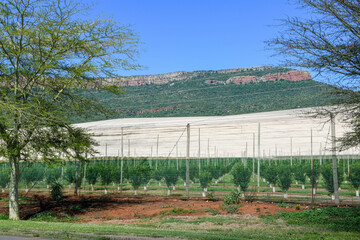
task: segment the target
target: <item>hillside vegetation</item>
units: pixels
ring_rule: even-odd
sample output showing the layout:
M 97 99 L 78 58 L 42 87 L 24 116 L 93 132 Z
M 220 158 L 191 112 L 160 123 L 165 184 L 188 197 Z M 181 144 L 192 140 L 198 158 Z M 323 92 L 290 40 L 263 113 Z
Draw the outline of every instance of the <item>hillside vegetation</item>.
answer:
M 90 110 L 87 118 L 72 118 L 73 122 L 81 122 L 103 120 L 107 118 L 150 117 L 173 117 L 196 116 L 217 116 L 249 113 L 319 106 L 329 104 L 329 98 L 325 95 L 330 86 L 313 80 L 293 81 L 280 80 L 273 82 L 263 82 L 243 84 L 238 85 L 234 84 L 218 84 L 216 85 L 206 84 L 205 81 L 225 81 L 230 78 L 236 76 L 255 76 L 260 77 L 272 73 L 286 72 L 290 69 L 278 68 L 270 68 L 262 70 L 253 70 L 229 73 L 219 73 L 215 71 L 201 71 L 194 77 L 179 81 L 174 81 L 164 84 L 158 85 L 154 84 L 139 86 L 132 86 L 126 87 L 124 94 L 117 96 L 110 94 L 103 90 L 91 89 L 75 90 L 80 92 L 85 96 L 97 99 L 114 112 L 108 116 L 100 115 Z

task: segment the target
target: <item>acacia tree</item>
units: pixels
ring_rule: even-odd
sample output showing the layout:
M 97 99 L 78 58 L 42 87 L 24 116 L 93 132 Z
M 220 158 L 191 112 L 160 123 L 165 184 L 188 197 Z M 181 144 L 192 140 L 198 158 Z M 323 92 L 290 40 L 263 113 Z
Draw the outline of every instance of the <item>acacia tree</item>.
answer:
M 11 169 L 9 189 L 9 219 L 19 220 L 18 186 L 19 176 L 19 162 L 23 160 L 54 161 L 59 160 L 64 145 L 59 143 L 66 141 L 66 135 L 73 129 L 67 116 L 78 114 L 86 115 L 86 109 L 91 109 L 97 112 L 103 109 L 90 99 L 78 95 L 76 89 L 94 86 L 118 93 L 120 89 L 110 86 L 104 87 L 98 84 L 97 77 L 115 77 L 114 73 L 120 69 L 136 68 L 133 59 L 138 43 L 137 37 L 128 27 L 113 21 L 99 18 L 90 20 L 84 19 L 87 15 L 88 8 L 84 7 L 79 1 L 53 0 L 5 0 L 0 2 L 0 132 L 0 156 L 9 160 Z
M 334 86 L 330 88 L 328 97 L 332 102 L 332 107 L 319 108 L 309 114 L 314 117 L 324 117 L 333 119 L 333 115 L 341 113 L 344 121 L 349 125 L 349 130 L 337 141 L 339 150 L 343 150 L 360 146 L 360 77 L 360 23 L 359 19 L 360 3 L 358 0 L 298 0 L 299 4 L 309 12 L 312 13 L 311 18 L 306 19 L 291 17 L 283 20 L 283 30 L 278 37 L 268 42 L 279 53 L 286 56 L 285 65 L 289 66 L 307 68 L 317 73 Z M 335 157 L 333 157 L 333 169 L 332 169 L 334 188 L 338 186 L 337 166 Z M 336 189 L 335 196 L 336 202 L 340 200 Z

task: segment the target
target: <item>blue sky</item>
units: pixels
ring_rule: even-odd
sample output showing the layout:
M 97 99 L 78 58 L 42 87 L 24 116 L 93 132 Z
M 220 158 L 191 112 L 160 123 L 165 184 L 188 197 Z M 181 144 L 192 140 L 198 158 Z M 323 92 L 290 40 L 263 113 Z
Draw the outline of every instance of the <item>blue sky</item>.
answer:
M 267 50 L 264 41 L 274 38 L 279 30 L 279 20 L 291 16 L 300 16 L 307 14 L 292 1 L 286 0 L 149 0 L 102 0 L 94 1 L 90 0 L 85 2 L 96 3 L 92 13 L 108 16 L 125 24 L 131 24 L 134 31 L 138 33 L 142 43 L 138 63 L 147 67 L 137 71 L 124 71 L 119 73 L 123 75 L 157 74 L 178 71 L 211 70 L 268 65 L 276 66 L 280 64 L 280 57 L 272 57 L 273 52 Z

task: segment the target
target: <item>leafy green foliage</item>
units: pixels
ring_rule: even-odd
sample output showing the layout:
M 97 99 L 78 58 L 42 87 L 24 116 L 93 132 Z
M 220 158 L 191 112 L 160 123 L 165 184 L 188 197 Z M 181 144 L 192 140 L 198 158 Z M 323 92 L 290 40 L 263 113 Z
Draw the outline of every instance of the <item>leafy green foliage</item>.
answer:
M 166 168 L 164 172 L 164 176 L 165 182 L 168 188 L 170 189 L 171 186 L 176 184 L 176 183 L 178 179 L 178 173 L 176 169 L 177 168 L 171 167 L 167 168 Z
M 44 167 L 41 165 L 33 164 L 35 165 L 29 164 L 23 164 L 22 167 L 21 175 L 20 176 L 22 181 L 27 185 L 34 184 L 39 181 L 43 180 L 44 176 Z
M 54 200 L 58 201 L 62 199 L 63 197 L 63 188 L 64 188 L 62 184 L 56 181 L 55 181 L 51 183 L 51 199 Z
M 322 227 L 328 229 L 339 231 L 349 231 L 360 232 L 360 208 L 344 208 L 326 207 L 328 208 L 318 209 L 306 210 L 298 212 L 293 212 L 289 213 L 281 212 L 273 216 L 265 216 L 263 217 L 276 218 L 281 218 L 286 220 L 288 224 L 303 225 L 317 225 Z
M 151 169 L 149 165 L 145 160 L 137 165 L 130 168 L 129 171 L 129 178 L 134 189 L 137 190 L 141 185 L 146 183 L 150 180 L 151 174 Z
M 9 183 L 10 179 L 10 169 L 6 167 L 7 168 L 4 168 L 0 169 L 0 186 L 3 188 L 5 188 L 8 183 Z
M 51 167 L 49 168 L 47 168 L 45 174 L 46 182 L 47 184 L 51 184 L 58 181 L 61 176 L 61 168 Z
M 282 190 L 286 192 L 290 187 L 292 182 L 292 177 L 291 168 L 288 167 L 290 166 L 285 165 L 281 165 L 278 170 L 278 172 L 279 186 L 280 186 Z
M 330 193 L 334 193 L 334 188 L 333 173 L 332 164 L 327 164 L 322 166 L 321 173 L 323 177 L 324 181 L 325 187 Z M 342 175 L 340 170 L 338 166 L 337 170 L 338 180 L 339 188 L 343 180 L 344 176 Z
M 301 183 L 305 185 L 306 181 L 306 170 L 304 166 L 305 165 L 299 164 L 295 164 L 292 169 L 292 172 L 293 170 L 295 180 L 296 180 Z
M 124 95 L 118 96 L 111 95 L 104 90 L 89 89 L 81 90 L 77 90 L 79 94 L 99 100 L 110 109 L 115 112 L 107 118 L 142 117 L 167 117 L 227 115 L 269 111 L 299 108 L 301 107 L 320 106 L 328 104 L 329 100 L 322 95 L 327 91 L 327 85 L 311 80 L 307 80 L 296 82 L 285 81 L 252 83 L 240 85 L 231 84 L 229 85 L 209 85 L 204 82 L 208 80 L 221 81 L 234 76 L 243 76 L 248 75 L 263 76 L 270 73 L 287 71 L 289 69 L 275 68 L 262 71 L 247 71 L 229 74 L 224 74 L 215 72 L 211 73 L 207 73 L 190 79 L 180 81 L 176 81 L 161 85 L 131 86 L 126 87 L 126 91 Z M 73 122 L 80 122 L 102 120 L 106 118 L 105 115 L 93 114 L 86 118 L 75 116 L 71 116 Z M 152 109 L 157 111 L 148 111 Z
M 99 176 L 99 166 L 97 165 L 91 165 L 87 167 L 86 174 L 86 178 L 89 183 L 93 185 L 96 184 L 97 181 Z
M 359 189 L 360 183 L 360 164 L 358 163 L 356 163 L 351 165 L 351 170 L 349 175 L 349 179 L 351 182 L 351 183 L 355 189 Z
M 241 190 L 244 192 L 246 192 L 249 185 L 252 172 L 250 168 L 245 166 L 242 162 L 239 161 L 234 165 L 232 171 L 231 169 L 231 173 L 233 177 L 233 181 L 235 185 L 236 186 L 240 186 Z
M 240 200 L 240 193 L 238 192 L 232 191 L 234 192 L 232 192 L 224 197 L 224 204 L 226 205 L 230 205 L 239 204 Z
M 278 168 L 274 165 L 269 165 L 271 166 L 267 166 L 263 172 L 263 175 L 266 180 L 271 184 L 275 185 L 278 180 Z
M 108 185 L 113 181 L 114 177 L 113 167 L 109 164 L 105 163 L 101 163 L 98 169 L 99 171 L 99 175 L 101 179 L 101 184 L 106 187 Z
M 318 183 L 318 180 L 320 176 L 321 170 L 319 162 L 315 161 L 314 162 L 314 166 L 312 171 L 311 163 L 308 163 L 305 165 L 306 175 L 307 176 L 310 178 L 310 182 L 311 184 L 314 180 L 314 186 L 316 187 Z
M 211 172 L 206 169 L 203 169 L 200 173 L 199 178 L 200 184 L 202 188 L 207 188 L 209 184 L 210 182 L 211 184 L 212 178 Z

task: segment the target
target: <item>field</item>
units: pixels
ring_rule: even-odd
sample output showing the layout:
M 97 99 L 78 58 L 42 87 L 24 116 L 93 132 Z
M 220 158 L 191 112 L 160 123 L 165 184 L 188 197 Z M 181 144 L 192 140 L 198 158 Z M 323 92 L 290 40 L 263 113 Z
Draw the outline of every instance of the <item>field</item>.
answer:
M 360 222 L 359 213 L 360 199 L 358 195 L 360 166 L 358 157 L 352 150 L 337 156 L 339 182 L 340 204 L 335 205 L 332 196 L 331 158 L 327 147 L 329 143 L 327 125 L 322 126 L 321 121 L 299 117 L 301 110 L 232 116 L 219 118 L 173 119 L 127 119 L 81 124 L 96 134 L 100 144 L 100 154 L 92 157 L 86 163 L 64 159 L 60 162 L 51 164 L 24 162 L 20 164 L 20 199 L 22 224 L 15 224 L 7 220 L 8 208 L 7 188 L 9 172 L 7 163 L 0 164 L 0 185 L 3 191 L 0 197 L 0 220 L 0 234 L 34 236 L 74 239 L 128 239 L 132 236 L 143 236 L 190 239 L 320 239 L 357 239 L 360 233 Z M 192 148 L 189 164 L 189 197 L 186 192 L 186 170 L 184 125 L 190 120 L 193 132 L 191 144 Z M 337 136 L 341 135 L 345 128 L 338 120 L 337 125 Z M 317 154 L 311 154 L 310 148 L 322 147 Z M 260 126 L 260 152 L 257 143 L 259 122 Z M 309 129 L 313 129 L 313 147 L 311 141 Z
M 211 201 L 204 199 L 193 199 L 189 200 L 177 197 L 126 196 L 114 195 L 103 196 L 95 195 L 67 196 L 62 201 L 51 201 L 47 195 L 39 194 L 35 195 L 31 194 L 21 198 L 21 209 L 27 216 L 27 221 L 17 222 L 6 220 L 0 220 L 0 235 L 16 235 L 65 239 L 154 239 L 158 238 L 173 239 L 325 239 L 358 239 L 360 233 L 359 224 L 359 208 L 332 208 L 321 206 L 315 208 L 305 205 L 286 204 L 282 203 L 246 202 L 239 202 L 237 213 L 228 213 L 222 209 L 223 201 Z M 0 204 L 1 212 L 4 212 L 6 195 L 2 194 Z M 138 238 L 144 235 L 148 238 Z M 0 215 L 2 219 L 4 215 Z

